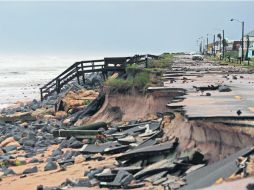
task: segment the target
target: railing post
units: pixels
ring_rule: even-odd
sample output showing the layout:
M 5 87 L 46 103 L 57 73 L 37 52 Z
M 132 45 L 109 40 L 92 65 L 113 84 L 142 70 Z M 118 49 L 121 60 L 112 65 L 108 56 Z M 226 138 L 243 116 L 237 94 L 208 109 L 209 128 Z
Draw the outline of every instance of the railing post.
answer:
M 145 60 L 145 68 L 148 68 L 148 55 L 146 55 Z
M 83 66 L 84 68 L 83 61 L 81 65 L 82 69 L 82 76 L 83 84 L 85 84 L 85 75 L 84 70 Z
M 43 97 L 42 88 L 40 88 L 40 93 L 41 101 L 43 101 Z
M 79 86 L 80 84 L 79 76 L 78 72 L 78 68 L 77 63 L 75 66 L 77 79 Z
M 92 70 L 94 70 L 94 62 L 92 62 Z
M 57 94 L 59 94 L 61 89 L 60 88 L 60 79 L 58 77 L 56 80 L 56 90 Z

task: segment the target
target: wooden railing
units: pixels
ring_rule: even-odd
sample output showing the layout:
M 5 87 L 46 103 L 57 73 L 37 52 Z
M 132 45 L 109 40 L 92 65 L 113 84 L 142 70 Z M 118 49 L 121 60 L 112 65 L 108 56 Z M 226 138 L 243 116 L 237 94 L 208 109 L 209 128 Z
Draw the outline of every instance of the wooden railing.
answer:
M 46 84 L 42 87 L 40 89 L 41 100 L 42 100 L 51 95 L 55 92 L 60 93 L 62 88 L 71 81 L 75 78 L 76 78 L 78 83 L 80 84 L 80 77 L 84 84 L 85 83 L 86 77 L 85 73 L 101 72 L 105 78 L 107 77 L 108 73 L 108 72 L 112 71 L 117 72 L 125 71 L 126 65 L 136 63 L 140 63 L 145 62 L 147 67 L 148 58 L 156 59 L 158 56 L 148 54 L 146 55 L 136 55 L 132 57 L 111 57 L 98 60 L 93 60 L 76 62 L 68 68 L 62 73 Z

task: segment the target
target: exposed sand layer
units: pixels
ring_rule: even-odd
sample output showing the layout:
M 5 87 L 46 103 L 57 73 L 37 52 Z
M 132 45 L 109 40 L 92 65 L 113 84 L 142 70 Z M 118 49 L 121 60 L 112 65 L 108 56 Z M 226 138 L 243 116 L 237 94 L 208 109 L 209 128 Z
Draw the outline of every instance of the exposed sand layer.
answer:
M 213 123 L 205 120 L 193 121 L 188 121 L 183 118 L 180 114 L 177 114 L 175 119 L 168 125 L 164 126 L 164 132 L 169 136 L 174 136 L 179 138 L 180 143 L 179 148 L 182 150 L 191 149 L 195 147 L 199 148 L 204 155 L 212 162 L 220 160 L 233 153 L 253 144 L 253 139 L 254 129 L 250 129 L 249 127 L 229 126 L 223 124 L 217 123 Z
M 116 122 L 134 120 L 143 119 L 141 120 L 149 119 L 153 118 L 157 112 L 164 112 L 168 111 L 166 104 L 171 101 L 176 94 L 165 92 L 153 92 L 145 94 L 140 93 L 135 91 L 131 91 L 133 92 L 127 94 L 115 93 L 107 93 L 104 104 L 100 110 L 93 116 L 89 120 L 89 122 L 100 121 L 112 122 Z

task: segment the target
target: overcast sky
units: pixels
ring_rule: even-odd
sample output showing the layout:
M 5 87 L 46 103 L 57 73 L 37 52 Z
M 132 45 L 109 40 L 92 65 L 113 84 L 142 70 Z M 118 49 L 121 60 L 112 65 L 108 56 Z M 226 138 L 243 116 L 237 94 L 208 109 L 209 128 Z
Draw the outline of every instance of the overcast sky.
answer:
M 208 34 L 218 33 L 220 29 L 225 29 L 225 34 L 226 38 L 239 40 L 241 37 L 241 24 L 236 22 L 230 22 L 230 18 L 236 18 L 245 21 L 245 31 L 247 32 L 254 29 L 254 2 L 227 2 L 182 2 L 116 2 L 51 2 L 0 2 L 0 53 L 3 54 L 68 54 L 108 54 L 124 55 L 138 53 L 159 53 L 169 51 L 193 51 L 197 50 L 197 38 Z M 213 40 L 211 36 L 209 40 Z

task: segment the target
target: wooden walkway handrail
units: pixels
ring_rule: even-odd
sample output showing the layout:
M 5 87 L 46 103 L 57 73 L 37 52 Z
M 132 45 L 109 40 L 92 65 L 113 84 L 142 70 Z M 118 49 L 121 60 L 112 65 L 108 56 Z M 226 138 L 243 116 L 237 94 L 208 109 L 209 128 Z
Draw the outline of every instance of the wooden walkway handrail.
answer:
M 107 75 L 109 71 L 119 72 L 121 71 L 125 71 L 126 65 L 135 63 L 146 62 L 147 65 L 147 58 L 156 59 L 159 57 L 157 56 L 149 54 L 146 55 L 136 55 L 132 57 L 105 57 L 104 59 L 92 60 L 88 60 L 76 62 L 69 67 L 64 71 L 56 77 L 42 87 L 40 89 L 41 100 L 45 99 L 48 96 L 55 92 L 60 93 L 62 88 L 62 87 L 75 78 L 77 78 L 78 83 L 80 84 L 80 78 L 81 76 L 84 83 L 85 81 L 85 73 L 100 72 Z

